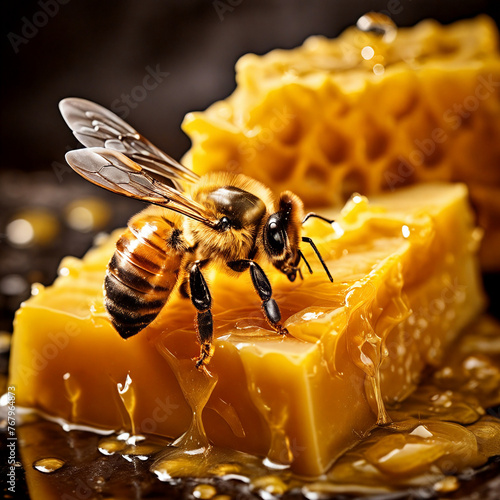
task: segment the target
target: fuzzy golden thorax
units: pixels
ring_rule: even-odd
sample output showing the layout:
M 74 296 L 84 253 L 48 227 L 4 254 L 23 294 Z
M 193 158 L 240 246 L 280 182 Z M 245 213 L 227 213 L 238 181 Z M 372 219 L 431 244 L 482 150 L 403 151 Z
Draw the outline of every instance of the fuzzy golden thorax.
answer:
M 223 172 L 205 175 L 193 188 L 191 195 L 193 199 L 204 206 L 206 210 L 218 220 L 227 217 L 231 224 L 226 230 L 222 231 L 193 220 L 186 220 L 185 225 L 186 235 L 196 248 L 196 260 L 209 260 L 224 264 L 231 261 L 250 258 L 259 258 L 261 253 L 256 245 L 262 239 L 259 235 L 263 223 L 277 208 L 276 201 L 270 190 L 260 183 L 246 176 Z

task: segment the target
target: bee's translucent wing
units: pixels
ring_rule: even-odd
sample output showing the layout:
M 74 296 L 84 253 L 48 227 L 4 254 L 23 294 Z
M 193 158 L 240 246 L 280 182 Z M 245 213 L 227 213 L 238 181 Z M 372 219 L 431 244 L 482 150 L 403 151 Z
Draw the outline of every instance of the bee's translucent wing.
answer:
M 105 108 L 88 100 L 77 98 L 65 98 L 59 104 L 61 114 L 77 139 L 86 147 L 101 147 L 120 152 L 140 165 L 151 173 L 158 179 L 180 191 L 183 191 L 182 182 L 196 182 L 200 177 L 159 149 L 118 116 Z
M 145 168 L 118 151 L 98 147 L 74 150 L 66 153 L 66 159 L 69 165 L 78 173 L 86 179 L 95 184 L 113 192 L 161 206 L 172 210 L 211 226 L 217 224 L 217 219 L 209 214 L 204 207 L 172 187 L 152 176 Z

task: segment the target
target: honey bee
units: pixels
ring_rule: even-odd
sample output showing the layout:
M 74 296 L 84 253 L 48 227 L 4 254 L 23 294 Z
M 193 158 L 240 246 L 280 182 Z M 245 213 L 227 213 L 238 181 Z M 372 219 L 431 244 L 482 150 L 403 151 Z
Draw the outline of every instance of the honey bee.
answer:
M 112 324 L 122 338 L 126 339 L 140 332 L 158 316 L 176 287 L 189 298 L 196 309 L 195 327 L 200 345 L 200 354 L 195 360 L 198 369 L 205 369 L 213 354 L 213 327 L 211 294 L 202 271 L 207 265 L 215 265 L 218 269 L 235 274 L 249 270 L 253 285 L 260 298 L 264 316 L 271 327 L 280 334 L 288 333 L 281 323 L 280 309 L 273 298 L 271 285 L 259 262 L 269 262 L 293 282 L 298 274 L 303 279 L 299 264 L 302 259 L 311 273 L 311 268 L 300 248 L 300 242 L 308 243 L 317 255 L 330 281 L 332 276 L 311 238 L 301 236 L 301 226 L 307 218 L 314 217 L 333 222 L 313 213 L 304 216 L 303 204 L 299 197 L 288 191 L 282 192 L 277 199 L 265 185 L 245 175 L 219 172 L 199 176 L 160 150 L 114 113 L 90 101 L 68 97 L 60 102 L 59 107 L 64 119 L 76 137 L 87 148 L 70 151 L 66 155 L 67 163 L 78 173 L 91 182 L 110 191 L 152 204 L 133 217 L 116 244 L 116 249 L 108 265 L 104 282 L 104 303 Z

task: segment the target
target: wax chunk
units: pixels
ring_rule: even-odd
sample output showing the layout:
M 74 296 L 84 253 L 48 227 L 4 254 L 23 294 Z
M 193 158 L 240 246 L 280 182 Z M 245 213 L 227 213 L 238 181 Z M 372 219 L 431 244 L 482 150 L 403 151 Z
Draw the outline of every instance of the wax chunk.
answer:
M 215 383 L 200 385 L 190 360 L 199 352 L 193 325 L 195 309 L 176 292 L 154 323 L 136 336 L 124 341 L 111 326 L 103 308 L 102 281 L 118 232 L 81 259 L 65 258 L 60 277 L 48 288 L 39 287 L 17 314 L 12 349 L 9 385 L 16 385 L 17 403 L 72 423 L 139 434 L 148 432 L 177 439 L 192 424 L 192 406 L 200 391 L 211 391 L 200 418 L 211 444 L 260 455 L 275 463 L 290 464 L 295 473 L 314 476 L 323 473 L 339 455 L 376 424 L 390 422 L 387 407 L 406 398 L 414 390 L 425 366 L 438 364 L 461 329 L 483 308 L 476 255 L 479 240 L 463 185 L 431 184 L 407 188 L 370 200 L 355 194 L 331 225 L 318 220 L 307 221 L 303 232 L 314 239 L 334 277 L 332 285 L 309 248 L 302 249 L 315 272 L 293 283 L 268 266 L 264 266 L 290 335 L 283 337 L 271 332 L 261 314 L 260 301 L 247 274 L 236 279 L 210 268 L 206 274 L 214 302 L 215 354 L 209 365 Z
M 341 204 L 355 191 L 368 195 L 418 182 L 453 181 L 466 182 L 470 187 L 470 196 L 479 214 L 479 224 L 487 230 L 481 255 L 483 266 L 499 269 L 500 215 L 500 91 L 500 59 L 497 28 L 491 19 L 482 16 L 444 26 L 430 19 L 410 28 L 399 28 L 388 37 L 351 27 L 334 40 L 315 35 L 293 50 L 274 50 L 264 55 L 246 54 L 236 64 L 237 89 L 227 98 L 212 105 L 205 111 L 187 114 L 182 126 L 194 144 L 183 160 L 200 174 L 223 168 L 253 176 L 276 190 L 291 189 L 310 206 Z

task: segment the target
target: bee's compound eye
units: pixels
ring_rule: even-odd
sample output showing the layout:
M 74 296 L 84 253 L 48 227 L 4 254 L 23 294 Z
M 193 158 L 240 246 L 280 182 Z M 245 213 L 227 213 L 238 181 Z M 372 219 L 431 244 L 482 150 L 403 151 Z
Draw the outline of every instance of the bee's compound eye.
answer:
M 265 239 L 267 244 L 268 250 L 272 255 L 281 255 L 285 248 L 286 241 L 286 237 L 283 226 L 280 219 L 278 218 L 277 214 L 273 214 L 270 218 L 267 224 L 265 235 Z
M 284 240 L 283 235 L 281 230 L 274 229 L 270 229 L 270 242 L 273 247 L 278 250 L 283 248 L 284 246 Z

